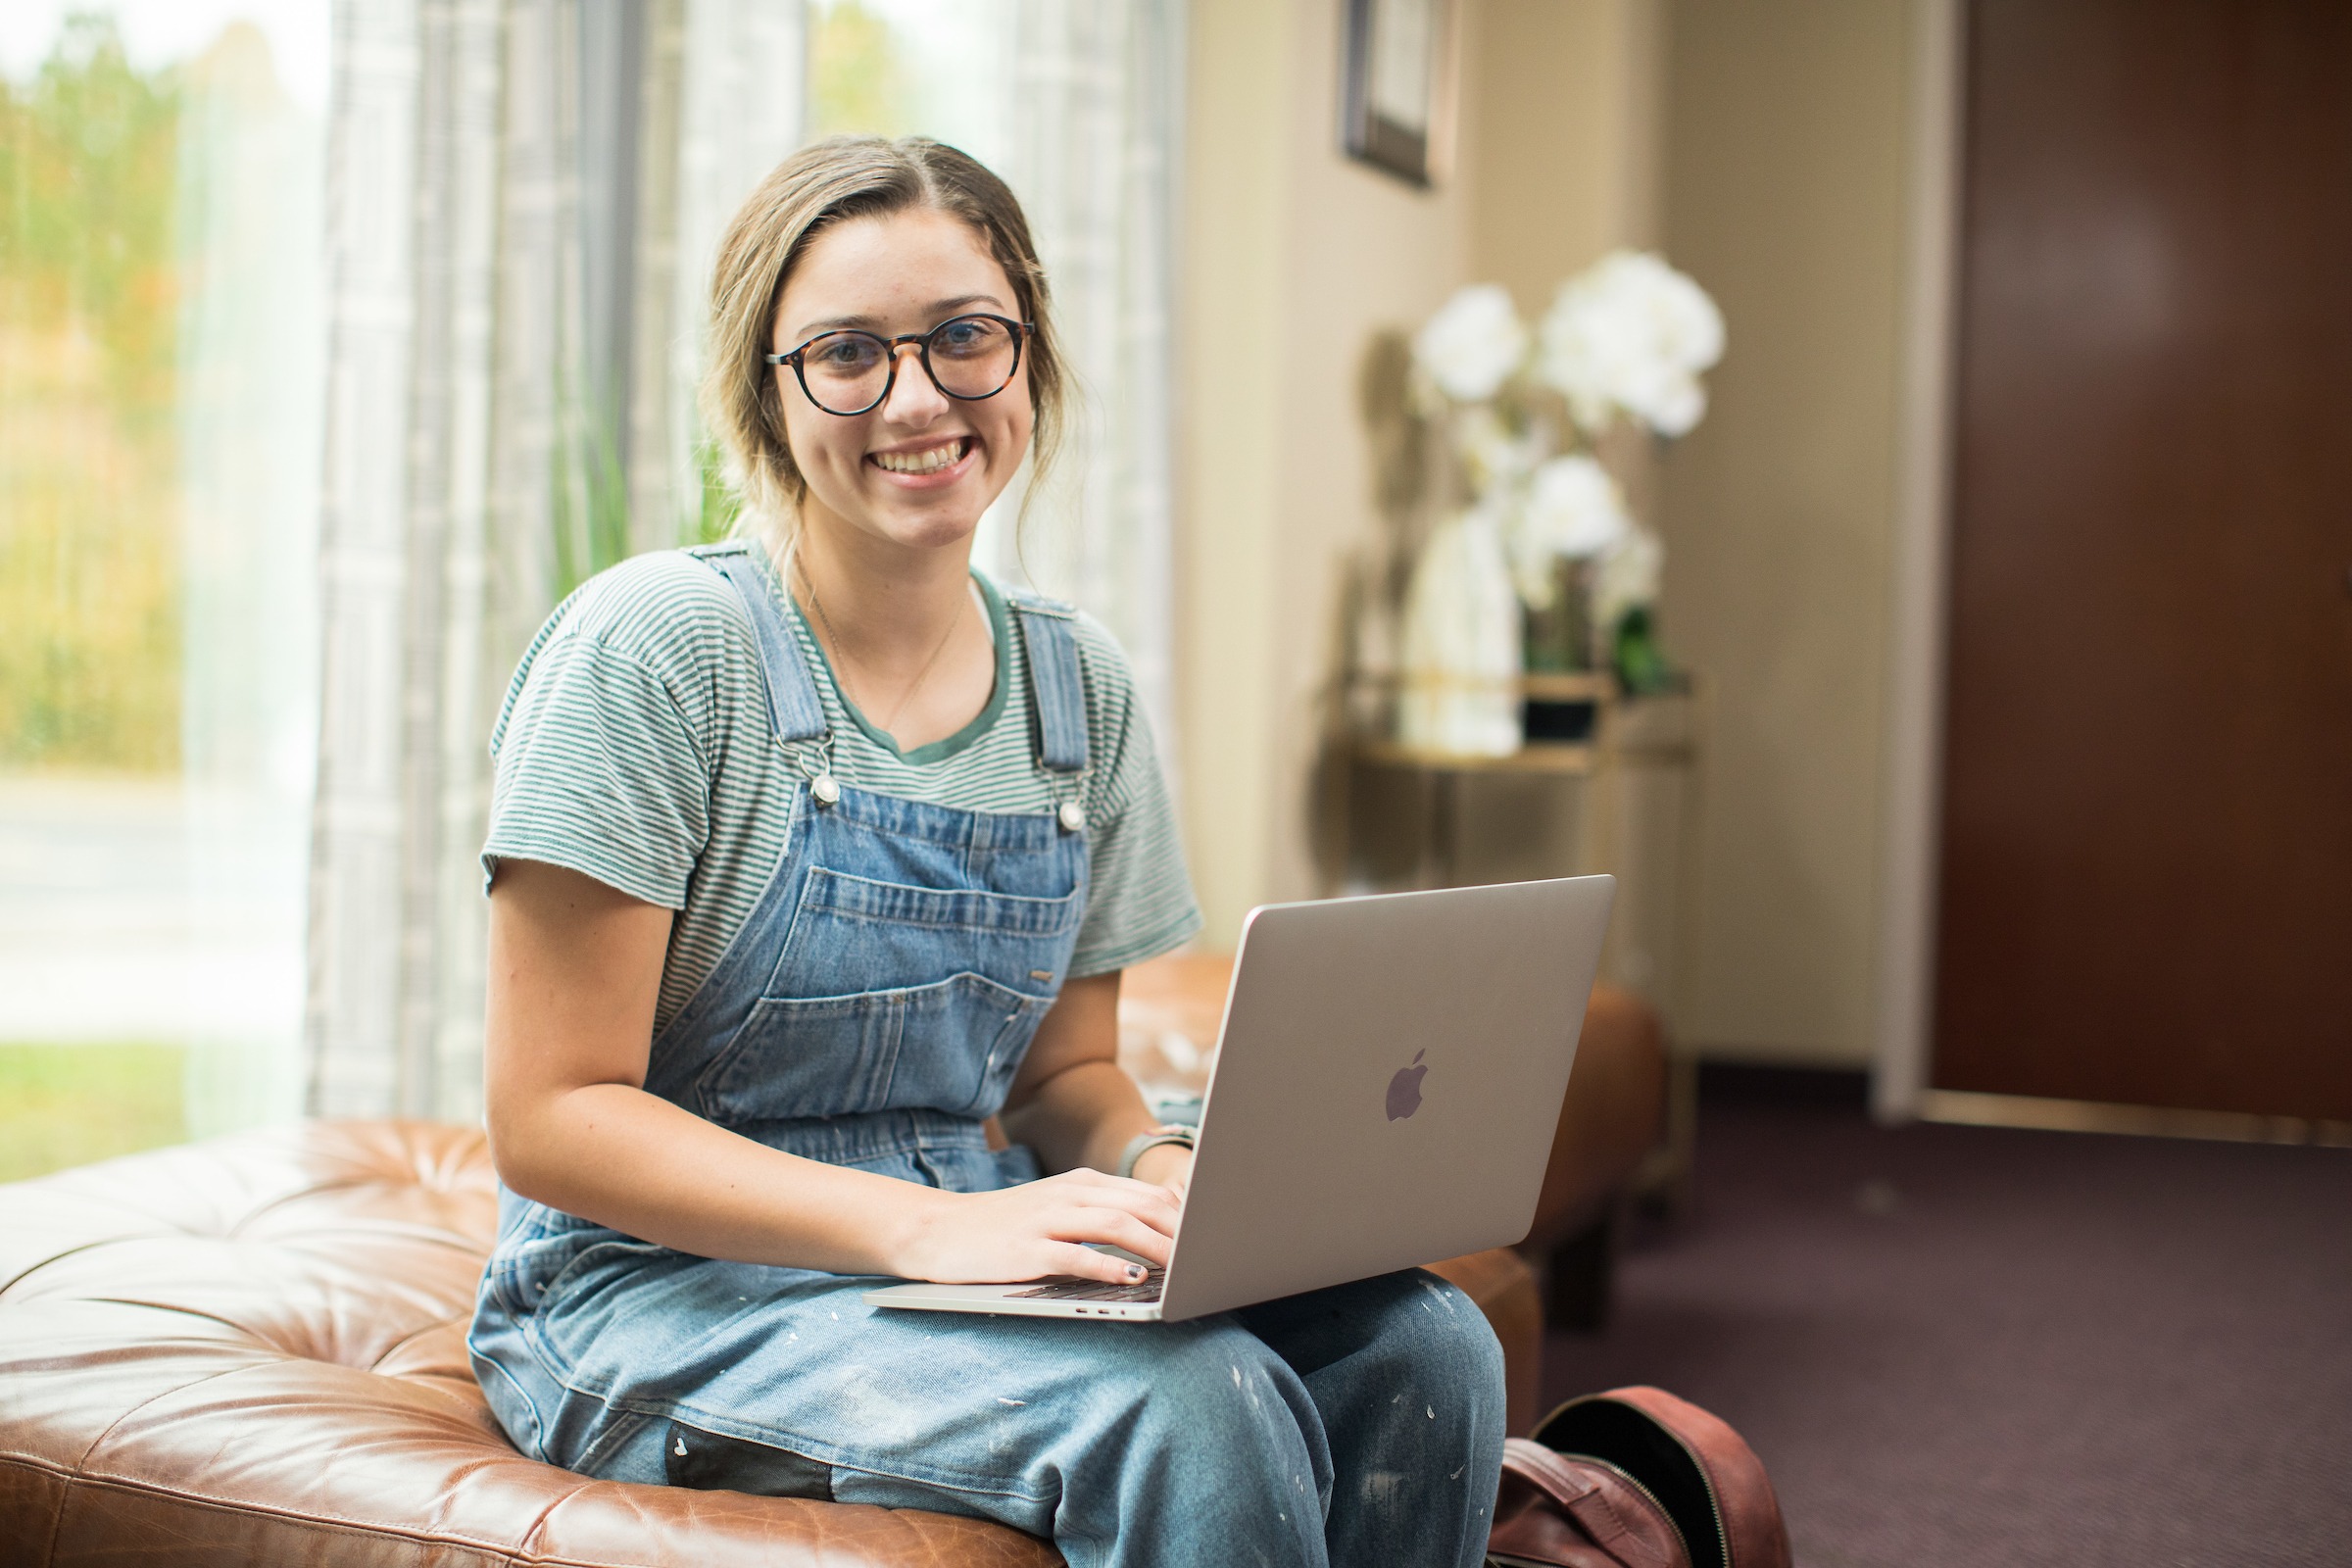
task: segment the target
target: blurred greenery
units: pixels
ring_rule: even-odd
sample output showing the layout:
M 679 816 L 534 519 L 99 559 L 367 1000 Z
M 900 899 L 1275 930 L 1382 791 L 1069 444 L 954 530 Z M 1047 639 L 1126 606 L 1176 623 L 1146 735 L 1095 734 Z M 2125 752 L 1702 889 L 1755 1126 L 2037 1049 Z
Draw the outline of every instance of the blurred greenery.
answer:
M 170 1045 L 125 1044 L 0 1045 L 0 1181 L 13 1181 L 70 1166 L 182 1141 L 187 1136 L 183 1111 L 184 1049 Z
M 176 292 L 172 227 L 180 95 L 173 73 L 140 74 L 128 64 L 111 17 L 70 16 L 50 56 L 28 82 L 0 81 L 0 765 L 54 765 L 169 771 L 178 760 L 179 658 L 174 398 Z
M 629 553 L 629 490 L 618 445 L 619 415 L 593 395 L 558 389 L 560 439 L 551 447 L 550 495 L 556 569 L 555 598 L 560 601 L 586 580 L 625 558 Z
M 813 9 L 809 45 L 812 124 L 819 134 L 865 133 L 893 136 L 905 135 L 912 128 L 907 90 L 888 21 L 857 0 L 832 0 Z
M 179 283 L 173 227 L 182 90 L 175 69 L 142 73 L 128 62 L 113 17 L 88 10 L 69 16 L 48 58 L 28 80 L 0 79 L 0 768 L 46 767 L 170 772 L 178 766 L 181 654 L 175 365 Z M 819 131 L 903 134 L 912 125 L 906 81 L 889 19 L 860 0 L 820 0 L 811 19 L 811 110 Z M 578 438 L 558 451 L 554 516 L 559 574 L 565 589 L 627 554 L 627 498 L 609 419 L 568 420 Z M 722 536 L 735 510 L 714 462 L 705 458 L 699 533 Z
M 687 542 L 702 544 L 716 543 L 730 535 L 741 511 L 741 500 L 726 480 L 723 456 L 715 440 L 706 436 L 696 447 L 700 480 L 699 512 L 691 524 L 695 536 Z

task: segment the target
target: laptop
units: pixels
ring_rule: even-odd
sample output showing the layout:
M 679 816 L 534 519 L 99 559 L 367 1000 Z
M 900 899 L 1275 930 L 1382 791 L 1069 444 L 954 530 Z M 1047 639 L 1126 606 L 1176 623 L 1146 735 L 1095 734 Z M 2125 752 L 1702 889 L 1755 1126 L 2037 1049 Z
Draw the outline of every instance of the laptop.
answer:
M 1200 1128 L 1189 1189 L 1168 1265 L 1135 1286 L 1063 1278 L 996 1285 L 903 1284 L 862 1293 L 871 1306 L 1119 1321 L 1180 1321 L 1521 1241 L 1531 1228 L 1614 896 L 1614 878 L 1598 876 L 1261 906 L 1246 920 Z

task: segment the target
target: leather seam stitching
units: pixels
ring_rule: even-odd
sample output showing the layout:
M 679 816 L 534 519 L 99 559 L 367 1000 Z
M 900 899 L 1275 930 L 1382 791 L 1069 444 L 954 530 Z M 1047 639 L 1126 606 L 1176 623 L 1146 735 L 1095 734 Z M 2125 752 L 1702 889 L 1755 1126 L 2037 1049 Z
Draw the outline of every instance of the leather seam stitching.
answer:
M 392 1188 L 413 1187 L 437 1194 L 463 1194 L 466 1189 L 455 1187 L 435 1188 L 424 1182 L 408 1183 L 392 1177 L 356 1177 L 330 1180 L 269 1200 L 243 1212 L 225 1232 L 218 1233 L 222 1240 L 244 1241 L 247 1228 L 260 1219 L 291 1203 L 316 1197 L 373 1187 Z M 381 1224 L 384 1230 L 416 1239 L 469 1250 L 478 1245 L 445 1228 L 416 1225 L 412 1222 L 392 1221 Z M 347 1235 L 349 1227 L 320 1227 L 320 1233 Z M 305 1233 L 298 1232 L 284 1237 L 272 1237 L 271 1241 L 286 1241 Z M 202 1234 L 181 1230 L 175 1234 L 195 1236 Z
M 69 1486 L 107 1491 L 129 1492 L 227 1513 L 265 1516 L 287 1525 L 335 1534 L 360 1534 L 439 1545 L 451 1545 L 482 1550 L 515 1563 L 527 1559 L 554 1568 L 607 1568 L 589 1560 L 538 1555 L 525 1542 L 510 1547 L 485 1538 L 449 1532 L 430 1532 L 326 1514 L 303 1514 L 274 1505 L 230 1498 L 127 1477 L 77 1469 L 68 1470 L 42 1459 L 6 1456 L 0 1463 L 44 1470 L 61 1477 Z M 534 1522 L 532 1534 L 536 1534 L 554 1507 L 597 1483 L 586 1480 L 560 1498 Z M 61 1507 L 58 1528 L 61 1532 L 65 1512 Z M 56 1538 L 53 1534 L 50 1554 L 54 1556 Z
M 539 1539 L 549 1519 L 556 1510 L 586 1491 L 595 1482 L 583 1479 L 575 1486 L 550 1501 L 532 1520 L 518 1540 L 513 1555 L 517 1556 L 526 1552 L 538 1561 L 555 1561 L 540 1556 L 534 1544 Z
M 165 1239 L 186 1232 L 168 1228 L 157 1232 L 139 1232 L 105 1237 L 79 1244 L 40 1258 L 0 1285 L 0 1304 L 5 1304 L 7 1297 L 20 1285 L 44 1269 L 82 1252 L 134 1241 Z
M 462 1311 L 424 1324 L 406 1334 L 389 1346 L 364 1370 L 373 1375 L 390 1377 L 399 1375 L 379 1372 L 382 1361 L 391 1357 L 433 1331 L 467 1322 L 471 1316 L 470 1312 Z
M 75 1464 L 74 1476 L 88 1475 L 91 1457 L 116 1430 L 149 1406 L 164 1399 L 216 1380 L 249 1370 L 252 1363 L 240 1366 L 223 1368 L 157 1393 L 139 1401 L 120 1414 L 92 1439 Z M 272 1354 L 267 1365 L 277 1365 L 288 1359 L 280 1351 Z

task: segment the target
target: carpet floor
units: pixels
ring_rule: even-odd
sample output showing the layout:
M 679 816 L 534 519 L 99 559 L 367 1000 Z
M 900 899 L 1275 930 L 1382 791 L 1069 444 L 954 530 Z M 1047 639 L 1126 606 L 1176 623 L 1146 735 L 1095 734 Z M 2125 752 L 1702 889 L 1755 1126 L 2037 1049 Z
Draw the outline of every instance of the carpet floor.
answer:
M 2352 1152 L 1927 1126 L 1882 1131 L 1853 1109 L 1748 1103 L 1703 1107 L 1693 1211 L 1630 1238 L 1619 1263 L 1613 1318 L 1600 1335 L 1552 1334 L 1544 1389 L 1550 1399 L 1628 1383 L 1656 1383 L 1717 1411 L 1753 1443 L 1778 1486 L 1801 1568 L 1922 1568 L 2352 1564 Z

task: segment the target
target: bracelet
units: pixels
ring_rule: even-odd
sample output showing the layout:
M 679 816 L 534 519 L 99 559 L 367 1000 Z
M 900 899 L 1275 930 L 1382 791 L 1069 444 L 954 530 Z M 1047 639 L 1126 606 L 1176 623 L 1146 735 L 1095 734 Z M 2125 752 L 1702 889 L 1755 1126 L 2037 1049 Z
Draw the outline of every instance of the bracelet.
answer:
M 1164 1145 L 1179 1145 L 1188 1149 L 1196 1148 L 1196 1134 L 1193 1128 L 1169 1124 L 1164 1124 L 1137 1136 L 1128 1143 L 1119 1161 L 1117 1175 L 1132 1180 L 1137 1161 L 1151 1149 Z

